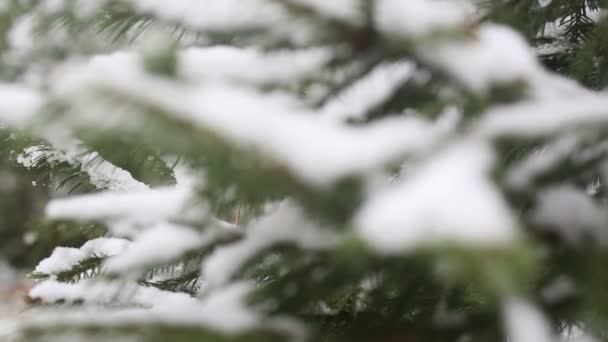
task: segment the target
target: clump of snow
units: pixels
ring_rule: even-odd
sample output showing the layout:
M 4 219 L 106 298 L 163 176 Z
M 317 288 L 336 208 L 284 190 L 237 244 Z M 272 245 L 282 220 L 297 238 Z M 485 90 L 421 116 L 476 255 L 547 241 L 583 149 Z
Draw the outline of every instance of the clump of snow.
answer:
M 70 303 L 82 301 L 89 304 L 139 305 L 149 309 L 157 305 L 167 305 L 171 303 L 193 302 L 192 298 L 186 294 L 180 293 L 167 292 L 151 287 L 146 287 L 133 283 L 126 283 L 102 281 L 88 279 L 73 283 L 64 283 L 53 280 L 48 280 L 41 283 L 31 289 L 28 295 L 32 298 L 41 300 L 45 303 L 54 303 L 60 301 L 64 301 Z
M 182 256 L 187 252 L 199 247 L 204 241 L 201 235 L 188 228 L 168 223 L 161 223 L 149 228 L 148 228 L 137 236 L 124 252 L 107 260 L 105 267 L 108 272 L 127 272 L 137 268 L 170 262 L 177 258 Z
M 4 259 L 0 259 L 0 292 L 8 291 L 10 287 L 15 285 L 17 281 L 21 280 L 21 275 L 19 271 L 12 266 Z
M 217 249 L 203 262 L 202 273 L 206 288 L 215 288 L 226 283 L 243 264 L 266 248 L 283 243 L 292 244 L 307 250 L 327 249 L 336 244 L 338 237 L 329 230 L 321 228 L 307 219 L 301 209 L 288 201 L 282 203 L 275 209 L 252 222 L 245 230 L 245 235 L 243 239 L 237 242 Z
M 261 317 L 250 309 L 245 306 L 243 302 L 245 296 L 253 290 L 253 284 L 246 282 L 237 282 L 223 287 L 212 294 L 204 298 L 200 305 L 187 308 L 193 317 L 184 321 L 195 321 L 204 322 L 213 327 L 225 333 L 232 334 L 255 327 L 259 322 Z M 175 323 L 178 324 L 185 319 L 182 317 L 184 312 L 182 307 L 171 305 L 166 308 L 159 308 L 159 311 L 166 314 L 171 313 L 175 314 Z
M 370 171 L 404 154 L 417 152 L 426 148 L 437 140 L 444 133 L 441 128 L 416 117 L 389 119 L 359 128 L 329 126 L 321 122 L 320 118 L 312 116 L 278 99 L 238 89 L 222 88 L 208 88 L 196 95 L 196 103 L 191 108 L 201 108 L 198 113 L 185 113 L 189 119 L 204 127 L 209 128 L 241 146 L 257 147 L 260 151 L 273 157 L 303 179 L 314 184 L 326 184 L 345 176 Z
M 57 160 L 52 152 L 42 146 L 35 145 L 25 148 L 17 157 L 16 161 L 23 166 L 28 169 L 34 167 L 39 164 L 42 160 L 46 160 L 53 161 Z
M 138 12 L 149 13 L 169 21 L 177 21 L 201 30 L 234 30 L 258 28 L 269 28 L 287 18 L 284 9 L 278 4 L 262 0 L 209 0 L 205 1 L 195 0 L 173 0 L 169 2 L 162 0 L 121 0 L 133 5 Z
M 549 322 L 537 308 L 526 300 L 519 298 L 509 298 L 504 304 L 504 325 L 510 342 L 554 342 L 557 340 L 552 331 Z
M 528 79 L 541 72 L 540 67 L 531 48 L 527 44 L 524 38 L 514 31 L 506 27 L 490 24 L 484 24 L 476 32 L 476 39 L 469 41 L 456 41 L 433 45 L 424 51 L 424 55 L 431 61 L 442 67 L 451 74 L 473 89 L 480 92 L 487 90 L 490 85 Z
M 29 293 L 30 297 L 39 299 L 46 303 L 53 303 L 58 301 L 75 302 L 83 301 L 87 304 L 118 305 L 136 307 L 128 309 L 115 309 L 106 311 L 94 310 L 92 315 L 86 314 L 91 311 L 78 311 L 71 314 L 55 310 L 48 315 L 34 314 L 23 318 L 25 325 L 40 327 L 53 326 L 67 323 L 71 326 L 98 324 L 106 326 L 117 326 L 133 324 L 149 324 L 160 323 L 181 326 L 203 326 L 230 335 L 236 334 L 265 324 L 259 314 L 246 307 L 243 301 L 245 296 L 253 290 L 253 283 L 241 282 L 228 285 L 201 299 L 194 298 L 186 294 L 164 291 L 131 283 L 103 282 L 86 280 L 75 284 L 59 283 L 55 281 L 46 281 L 33 288 Z
M 264 52 L 251 48 L 239 48 L 231 46 L 212 46 L 210 47 L 193 47 L 182 49 L 177 52 L 177 69 L 180 78 L 192 82 L 227 81 L 235 81 L 256 84 L 264 84 L 276 82 L 285 83 L 291 83 L 315 73 L 332 58 L 331 50 L 319 48 L 291 51 L 287 50 L 283 51 Z M 108 68 L 120 69 L 130 73 L 142 71 L 143 56 L 139 53 L 124 51 L 119 51 L 104 55 L 98 55 L 91 58 L 87 65 L 88 69 L 92 70 Z
M 66 5 L 66 4 L 65 0 L 42 0 L 39 5 L 39 9 L 40 9 L 45 12 L 51 13 L 55 13 L 65 9 Z
M 585 332 L 585 326 L 581 323 L 577 323 L 579 324 L 574 324 L 568 327 L 562 331 L 560 342 L 599 342 L 600 340 Z
M 35 272 L 38 272 L 48 274 L 53 274 L 68 270 L 82 260 L 86 259 L 86 255 L 79 250 L 75 248 L 57 247 L 50 256 L 42 260 L 35 269 Z
M 412 76 L 415 66 L 409 62 L 397 62 L 399 63 L 383 64 L 375 68 L 365 77 L 346 89 L 323 107 L 322 111 L 324 116 L 331 121 L 343 122 L 349 119 L 360 119 L 370 109 L 380 104 L 393 94 L 402 83 Z
M 23 240 L 24 244 L 29 246 L 34 244 L 38 239 L 38 234 L 34 232 L 26 232 L 23 236 Z
M 561 161 L 572 155 L 580 140 L 577 136 L 568 135 L 559 138 L 551 143 L 539 149 L 537 149 L 523 160 L 515 165 L 508 173 L 506 177 L 506 181 L 508 185 L 516 189 L 525 189 L 540 175 L 550 170 Z
M 236 86 L 213 84 L 193 87 L 143 75 L 136 70 L 128 69 L 118 75 L 108 66 L 99 65 L 95 68 L 76 69 L 61 76 L 54 89 L 61 98 L 79 97 L 86 90 L 105 89 L 166 111 L 178 119 L 194 124 L 219 136 L 238 147 L 257 150 L 287 168 L 306 182 L 319 186 L 327 185 L 343 177 L 370 172 L 407 154 L 414 154 L 426 150 L 450 132 L 451 127 L 445 127 L 446 121 L 441 120 L 436 124 L 415 116 L 390 118 L 362 127 L 348 127 L 328 124 L 323 117 L 304 109 L 294 98 L 274 93 L 264 93 Z
M 68 1 L 62 0 L 46 0 L 40 1 L 39 8 L 40 10 L 49 14 L 60 13 L 63 11 L 69 10 L 79 18 L 87 18 L 95 14 L 109 2 L 108 0 L 89 1 L 87 0 L 72 0 Z
M 334 0 L 330 1 L 324 0 L 290 0 L 295 4 L 299 4 L 313 9 L 322 16 L 344 20 L 351 23 L 359 23 L 362 19 L 363 15 L 360 1 L 356 0 Z
M 43 102 L 43 98 L 42 95 L 35 91 L 24 86 L 13 84 L 0 84 L 0 123 L 6 125 L 19 127 L 23 125 L 34 116 L 41 106 Z
M 532 219 L 536 224 L 543 229 L 556 231 L 565 239 L 570 242 L 580 242 L 581 239 L 590 238 L 605 240 L 606 236 L 600 234 L 603 228 L 608 222 L 608 216 L 605 212 L 604 208 L 594 202 L 592 198 L 583 190 L 579 190 L 571 186 L 564 185 L 550 188 L 542 191 L 539 196 L 537 206 L 533 212 Z
M 34 31 L 35 19 L 33 15 L 25 15 L 17 20 L 17 21 L 11 29 L 7 37 L 8 41 L 12 48 L 11 52 L 21 55 L 27 54 L 34 46 Z
M 608 105 L 608 97 L 595 94 L 588 94 L 583 96 L 575 96 L 533 101 L 524 101 L 506 106 L 500 106 L 490 109 L 482 118 L 478 124 L 477 130 L 478 134 L 488 137 L 534 137 L 550 135 L 568 128 L 587 126 L 591 126 L 608 121 L 608 114 L 605 109 Z
M 94 151 L 83 156 L 80 161 L 81 169 L 88 174 L 90 183 L 100 189 L 107 189 L 111 191 L 141 191 L 149 188 L 143 183 L 135 180 L 129 172 L 112 164 L 109 162 L 100 158 L 99 154 Z
M 297 80 L 314 74 L 325 64 L 329 61 L 332 55 L 328 49 L 310 49 L 298 51 L 289 51 L 265 53 L 252 49 L 238 48 L 226 46 L 217 46 L 213 47 L 185 49 L 179 53 L 179 72 L 182 77 L 191 80 L 204 81 L 225 79 L 258 84 L 277 82 L 292 83 Z
M 410 36 L 428 34 L 435 31 L 451 29 L 457 27 L 466 25 L 471 18 L 471 6 L 462 1 L 449 1 L 441 0 L 437 1 L 429 0 L 379 0 L 374 2 L 376 7 L 374 11 L 376 24 L 380 30 L 390 34 L 401 34 L 406 36 Z
M 64 271 L 67 271 L 80 262 L 92 256 L 105 257 L 117 255 L 124 251 L 129 244 L 129 240 L 114 238 L 97 238 L 89 241 L 79 248 L 75 248 L 57 247 L 50 256 L 42 260 L 36 267 L 34 271 L 35 272 L 51 275 L 55 275 Z
M 500 193 L 488 178 L 488 173 L 493 161 L 493 153 L 484 143 L 475 141 L 464 141 L 453 143 L 407 176 L 401 183 L 391 188 L 372 195 L 363 206 L 355 220 L 358 232 L 364 240 L 381 253 L 397 253 L 407 251 L 420 246 L 445 242 L 478 245 L 504 245 L 510 243 L 516 235 L 517 225 Z
M 85 221 L 102 220 L 117 220 L 127 218 L 133 221 L 147 223 L 169 218 L 179 213 L 184 207 L 191 194 L 190 189 L 183 187 L 168 187 L 150 190 L 131 192 L 127 193 L 105 192 L 76 196 L 53 200 L 47 205 L 46 212 L 47 217 L 51 219 L 73 219 Z
M 148 189 L 147 185 L 134 179 L 129 172 L 114 165 L 104 159 L 96 152 L 89 152 L 82 148 L 76 140 L 69 143 L 64 142 L 49 146 L 30 146 L 17 156 L 17 162 L 27 168 L 36 167 L 41 161 L 51 162 L 65 162 L 71 165 L 77 166 L 88 175 L 90 183 L 99 189 L 107 189 L 111 191 L 140 191 Z

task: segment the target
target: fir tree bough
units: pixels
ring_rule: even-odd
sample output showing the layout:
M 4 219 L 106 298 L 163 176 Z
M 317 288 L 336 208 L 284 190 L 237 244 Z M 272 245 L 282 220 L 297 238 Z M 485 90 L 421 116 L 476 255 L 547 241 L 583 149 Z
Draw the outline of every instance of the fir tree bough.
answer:
M 32 286 L 16 314 L 0 314 L 0 336 L 3 341 L 320 341 L 509 341 L 518 342 L 601 341 L 608 340 L 607 251 L 608 97 L 606 93 L 606 0 L 164 0 L 8 0 L 0 4 L 0 171 L 1 255 L 17 267 L 27 267 Z

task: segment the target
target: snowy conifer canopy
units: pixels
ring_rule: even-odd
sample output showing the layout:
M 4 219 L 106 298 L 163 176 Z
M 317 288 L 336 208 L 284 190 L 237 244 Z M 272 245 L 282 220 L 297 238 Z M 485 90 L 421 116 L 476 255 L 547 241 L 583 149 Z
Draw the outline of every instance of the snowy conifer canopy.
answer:
M 44 196 L 28 224 L 56 235 L 29 273 L 26 310 L 13 317 L 0 317 L 0 340 L 29 341 L 97 340 L 154 341 L 579 341 L 607 336 L 608 303 L 593 301 L 608 285 L 608 277 L 593 278 L 606 260 L 608 218 L 604 186 L 608 168 L 608 95 L 603 89 L 608 78 L 603 31 L 605 2 L 597 0 L 530 1 L 530 6 L 511 0 L 8 0 L 0 3 L 0 132 L 3 136 L 0 193 L 9 169 L 27 178 Z M 61 239 L 67 230 L 73 235 L 66 246 Z M 37 246 L 38 235 L 23 240 Z

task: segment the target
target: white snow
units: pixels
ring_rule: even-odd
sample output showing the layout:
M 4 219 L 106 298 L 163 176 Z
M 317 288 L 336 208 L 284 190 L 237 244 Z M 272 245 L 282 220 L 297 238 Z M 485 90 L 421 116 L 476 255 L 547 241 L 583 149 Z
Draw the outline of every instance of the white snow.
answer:
M 92 256 L 105 257 L 121 254 L 130 242 L 124 239 L 110 238 L 98 238 L 89 241 L 79 248 L 57 247 L 50 256 L 42 260 L 33 271 L 50 275 L 54 275 L 69 270 L 80 262 Z
M 262 27 L 270 28 L 286 18 L 282 7 L 269 1 L 259 0 L 173 0 L 169 3 L 165 0 L 121 0 L 133 5 L 139 12 L 152 14 L 169 21 L 181 22 L 201 30 L 225 30 L 248 29 Z
M 415 248 L 444 242 L 471 245 L 487 245 L 500 246 L 509 244 L 516 236 L 517 224 L 497 189 L 488 178 L 487 174 L 494 158 L 493 153 L 484 143 L 476 141 L 455 142 L 425 162 L 398 184 L 386 190 L 371 195 L 357 215 L 355 222 L 358 232 L 364 240 L 381 253 L 396 253 L 408 251 Z
M 281 202 L 277 208 L 252 222 L 249 226 L 245 227 L 245 235 L 243 239 L 237 242 L 217 249 L 203 261 L 202 271 L 205 288 L 216 288 L 226 283 L 243 264 L 266 248 L 282 243 L 290 243 L 307 250 L 317 250 L 330 248 L 338 242 L 338 237 L 326 228 L 319 227 L 306 219 L 301 209 L 290 202 Z
M 89 0 L 72 0 L 68 1 L 62 0 L 46 0 L 40 1 L 39 8 L 42 11 L 51 14 L 61 13 L 61 11 L 71 10 L 78 18 L 89 18 L 105 6 L 106 6 L 109 1 L 105 0 L 87 1 Z
M 255 147 L 285 165 L 293 172 L 309 183 L 324 185 L 345 176 L 369 171 L 408 153 L 414 153 L 424 149 L 438 139 L 443 133 L 441 129 L 431 123 L 415 117 L 389 119 L 361 128 L 339 127 L 331 127 L 324 124 L 318 118 L 291 106 L 277 98 L 254 93 L 245 90 L 225 88 L 209 88 L 198 93 L 191 108 L 199 108 L 198 112 L 184 113 L 187 119 L 221 134 L 225 138 L 243 147 Z
M 51 139 L 52 145 L 30 146 L 17 156 L 17 161 L 27 168 L 36 167 L 41 161 L 58 162 L 64 162 L 76 166 L 80 166 L 80 169 L 88 175 L 90 183 L 99 189 L 106 189 L 119 192 L 130 191 L 140 191 L 148 189 L 147 185 L 134 179 L 129 172 L 114 165 L 104 159 L 96 152 L 90 152 L 83 148 L 78 141 L 61 142 L 57 139 Z
M 52 200 L 46 207 L 46 216 L 51 219 L 75 219 L 84 221 L 101 220 L 115 220 L 127 218 L 133 221 L 147 223 L 169 218 L 179 213 L 184 207 L 191 194 L 189 188 L 180 188 L 169 187 L 150 190 L 131 192 L 127 193 L 103 192 Z
M 28 169 L 35 167 L 39 163 L 44 160 L 51 162 L 60 160 L 56 157 L 56 153 L 52 153 L 55 151 L 49 151 L 49 149 L 39 145 L 36 145 L 25 148 L 21 153 L 17 155 L 16 161 L 23 166 Z
M 554 342 L 557 340 L 551 331 L 550 324 L 541 311 L 533 305 L 524 299 L 518 298 L 510 298 L 505 301 L 503 310 L 505 328 L 510 342 Z
M 177 68 L 179 77 L 190 82 L 227 81 L 245 82 L 254 84 L 281 83 L 293 83 L 302 78 L 308 77 L 315 73 L 332 58 L 331 50 L 320 48 L 316 48 L 292 51 L 287 50 L 283 51 L 264 52 L 251 48 L 240 48 L 229 46 L 211 46 L 209 47 L 191 47 L 179 50 L 177 54 Z M 110 54 L 93 56 L 88 63 L 88 68 L 93 70 L 108 68 L 120 69 L 131 73 L 134 71 L 141 72 L 143 59 L 140 53 L 128 51 L 118 51 Z
M 186 252 L 191 251 L 200 246 L 204 241 L 201 235 L 191 229 L 173 224 L 165 223 L 160 223 L 156 225 L 148 228 L 139 234 L 127 248 L 124 252 L 107 260 L 105 264 L 105 269 L 110 272 L 128 272 L 138 268 L 172 262 L 176 259 L 183 256 Z
M 490 109 L 481 119 L 477 127 L 478 134 L 489 137 L 530 137 L 550 135 L 568 128 L 590 126 L 606 122 L 608 118 L 608 97 L 594 94 L 583 96 L 574 96 L 533 101 L 524 101 L 520 103 L 507 106 L 500 106 Z
M 507 185 L 516 189 L 526 189 L 534 180 L 538 176 L 550 170 L 554 167 L 561 161 L 573 155 L 580 140 L 577 136 L 571 135 L 567 135 L 558 138 L 545 146 L 536 149 L 523 160 L 514 165 L 508 172 L 506 178 Z
M 370 172 L 406 155 L 424 151 L 446 135 L 451 127 L 446 127 L 446 120 L 436 124 L 415 116 L 391 118 L 362 127 L 349 127 L 329 125 L 323 117 L 302 108 L 293 98 L 274 93 L 264 93 L 240 87 L 216 84 L 193 87 L 145 76 L 135 70 L 126 70 L 118 75 L 107 67 L 99 65 L 95 68 L 76 69 L 60 78 L 55 89 L 62 98 L 78 97 L 83 91 L 102 88 L 128 97 L 133 100 L 157 107 L 175 115 L 177 119 L 186 121 L 218 135 L 241 148 L 257 150 L 280 164 L 284 164 L 288 169 L 308 183 L 320 186 L 331 183 L 343 177 Z
M 99 154 L 95 152 L 90 152 L 81 157 L 79 161 L 82 170 L 88 174 L 90 183 L 100 189 L 107 189 L 111 191 L 141 191 L 149 188 L 145 184 L 134 179 L 131 174 L 127 171 L 114 165 L 107 161 L 101 158 Z
M 320 15 L 339 19 L 355 24 L 361 21 L 363 16 L 361 2 L 357 0 L 330 0 L 332 1 L 324 0 L 290 0 L 295 4 L 299 4 L 313 9 Z
M 19 127 L 23 125 L 34 116 L 41 106 L 43 102 L 43 98 L 41 94 L 27 87 L 21 85 L 0 83 L 0 124 L 5 124 L 11 126 L 15 126 Z
M 569 326 L 562 332 L 560 342 L 599 342 L 600 340 L 589 334 L 585 330 L 585 325 L 582 323 L 574 323 L 573 325 Z
M 581 239 L 592 237 L 599 241 L 605 240 L 606 236 L 599 235 L 603 228 L 608 222 L 608 216 L 605 212 L 604 208 L 598 204 L 594 203 L 593 199 L 583 190 L 578 190 L 572 186 L 564 185 L 549 188 L 540 192 L 537 206 L 532 214 L 532 220 L 543 229 L 557 232 L 566 240 L 572 242 L 581 242 Z
M 379 105 L 395 92 L 397 87 L 413 75 L 415 67 L 411 62 L 399 62 L 398 63 L 384 64 L 380 65 L 373 69 L 370 73 L 342 92 L 325 105 L 322 110 L 323 115 L 329 120 L 339 122 L 343 122 L 349 119 L 361 119 L 366 112 L 375 106 Z
M 100 280 L 87 279 L 74 283 L 63 283 L 52 280 L 45 281 L 37 285 L 30 290 L 29 295 L 32 298 L 39 299 L 46 303 L 52 303 L 63 300 L 69 303 L 81 301 L 87 304 L 120 305 L 132 305 L 141 306 L 148 309 L 154 308 L 157 306 L 189 304 L 196 303 L 195 299 L 186 294 L 163 291 L 153 287 L 147 287 L 130 282 L 115 282 Z
M 31 15 L 26 15 L 18 19 L 7 35 L 8 41 L 12 48 L 11 52 L 16 53 L 20 55 L 24 55 L 28 53 L 34 46 L 34 30 L 35 20 L 34 16 L 30 14 Z
M 247 329 L 252 328 L 259 322 L 260 318 L 257 314 L 250 309 L 246 308 L 243 302 L 244 297 L 253 290 L 253 284 L 245 282 L 239 283 L 232 283 L 216 291 L 212 294 L 204 298 L 201 304 L 190 308 L 181 308 L 178 306 L 170 306 L 167 308 L 159 308 L 159 311 L 166 313 L 173 312 L 175 315 L 175 324 L 180 324 L 180 321 L 202 321 L 217 329 L 228 334 L 234 334 Z M 183 309 L 187 309 L 192 318 L 188 319 L 182 318 L 184 314 Z
M 69 302 L 80 301 L 90 304 L 106 304 L 135 306 L 140 308 L 88 311 L 64 312 L 56 310 L 47 314 L 35 313 L 22 318 L 24 325 L 37 327 L 54 326 L 67 323 L 73 326 L 95 324 L 105 326 L 117 326 L 133 324 L 152 324 L 156 322 L 178 326 L 204 326 L 228 335 L 237 334 L 257 326 L 264 326 L 260 315 L 244 306 L 243 299 L 254 287 L 251 283 L 243 282 L 231 284 L 200 300 L 183 293 L 175 293 L 129 283 L 84 281 L 74 284 L 68 284 L 51 281 L 46 281 L 33 288 L 28 295 L 33 298 L 38 298 L 47 304 L 62 300 Z
M 401 34 L 407 36 L 411 36 L 428 34 L 436 31 L 450 29 L 465 25 L 470 18 L 471 12 L 471 7 L 462 1 L 428 0 L 379 0 L 375 2 L 375 13 L 376 25 L 384 32 L 388 34 Z
M 422 50 L 425 57 L 443 68 L 474 90 L 481 92 L 486 90 L 493 84 L 505 83 L 520 80 L 524 81 L 542 72 L 533 51 L 528 45 L 523 37 L 509 28 L 492 24 L 484 24 L 477 30 L 475 38 L 469 41 L 455 41 L 448 43 L 436 44 Z
M 217 46 L 205 48 L 189 48 L 182 51 L 179 56 L 180 75 L 186 79 L 199 81 L 220 80 L 224 79 L 261 84 L 276 82 L 291 83 L 314 74 L 325 64 L 329 61 L 332 55 L 328 49 L 310 49 L 298 51 L 278 51 L 265 53 L 252 49 L 238 48 L 226 46 Z

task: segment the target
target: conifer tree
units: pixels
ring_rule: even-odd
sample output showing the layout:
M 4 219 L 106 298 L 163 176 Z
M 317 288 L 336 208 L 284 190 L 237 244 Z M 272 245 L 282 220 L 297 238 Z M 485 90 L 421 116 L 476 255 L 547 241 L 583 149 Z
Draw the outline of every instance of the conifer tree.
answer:
M 8 341 L 367 341 L 511 341 L 516 342 L 601 341 L 608 340 L 607 250 L 608 95 L 603 91 L 608 82 L 606 1 L 598 0 L 143 0 L 8 0 L 0 3 L 0 193 L 1 255 L 20 268 L 34 262 L 28 276 L 34 283 L 19 314 L 0 319 L 0 337 Z

